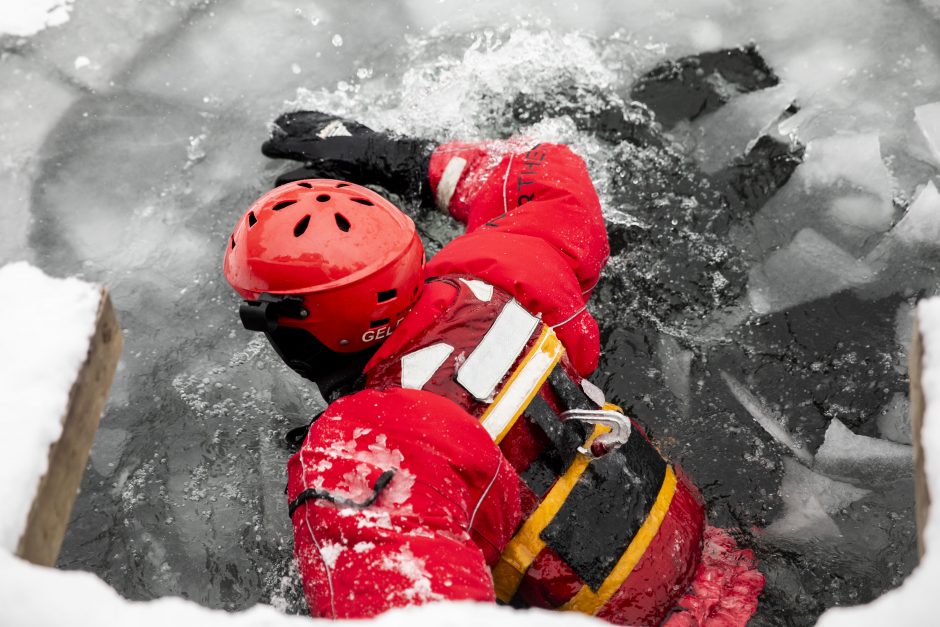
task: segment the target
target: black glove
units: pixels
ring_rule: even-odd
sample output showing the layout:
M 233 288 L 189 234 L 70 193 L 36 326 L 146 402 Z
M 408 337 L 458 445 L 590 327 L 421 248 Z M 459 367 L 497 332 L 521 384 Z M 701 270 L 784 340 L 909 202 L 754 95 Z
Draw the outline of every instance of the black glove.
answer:
M 360 184 L 378 184 L 394 194 L 421 200 L 428 205 L 433 202 L 428 181 L 428 168 L 431 154 L 436 146 L 434 142 L 374 131 L 359 123 L 332 115 L 315 111 L 299 111 L 282 114 L 275 120 L 271 138 L 262 145 L 263 154 L 272 158 L 285 158 L 304 162 L 304 166 L 277 177 L 277 185 L 307 178 L 334 178 Z

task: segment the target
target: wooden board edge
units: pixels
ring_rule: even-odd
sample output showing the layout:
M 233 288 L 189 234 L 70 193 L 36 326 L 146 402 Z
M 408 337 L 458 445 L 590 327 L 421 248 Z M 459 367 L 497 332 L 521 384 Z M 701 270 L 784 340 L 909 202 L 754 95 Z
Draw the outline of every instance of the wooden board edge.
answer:
M 913 442 L 914 473 L 915 487 L 915 515 L 917 534 L 917 542 L 919 555 L 922 559 L 925 551 L 924 538 L 924 533 L 930 501 L 929 487 L 924 468 L 924 451 L 921 440 L 921 433 L 924 419 L 925 405 L 922 382 L 923 352 L 923 343 L 918 318 L 915 314 L 913 329 L 913 335 L 909 355 L 910 401 L 911 423 Z
M 89 343 L 89 351 L 70 390 L 61 436 L 50 446 L 47 471 L 40 481 L 28 515 L 25 529 L 19 541 L 16 555 L 38 565 L 53 566 L 56 562 L 74 501 L 78 491 L 92 445 L 123 347 L 123 336 L 107 289 L 102 288 L 96 318 L 95 329 Z

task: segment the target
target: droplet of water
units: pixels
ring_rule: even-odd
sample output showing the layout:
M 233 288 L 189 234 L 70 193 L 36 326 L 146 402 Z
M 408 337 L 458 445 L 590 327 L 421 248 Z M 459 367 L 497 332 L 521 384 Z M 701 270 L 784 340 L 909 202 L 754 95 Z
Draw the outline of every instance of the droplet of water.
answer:
M 338 34 L 334 34 L 331 41 L 332 41 L 333 46 L 337 47 L 341 47 L 343 44 L 343 40 L 342 36 Z

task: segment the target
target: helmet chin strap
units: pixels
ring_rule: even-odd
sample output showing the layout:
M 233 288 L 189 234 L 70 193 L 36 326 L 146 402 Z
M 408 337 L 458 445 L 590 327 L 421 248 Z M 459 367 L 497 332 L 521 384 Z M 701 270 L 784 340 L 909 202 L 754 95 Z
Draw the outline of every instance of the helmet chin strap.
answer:
M 247 330 L 263 332 L 274 332 L 278 327 L 278 321 L 281 316 L 299 319 L 305 319 L 310 313 L 304 308 L 302 298 L 294 296 L 279 296 L 266 293 L 262 293 L 257 300 L 247 300 L 242 303 L 239 309 L 239 314 L 242 324 Z
M 324 399 L 328 402 L 354 391 L 360 387 L 359 382 L 367 363 L 376 352 L 378 345 L 365 350 L 351 353 L 341 353 L 332 351 L 306 330 L 294 327 L 279 326 L 272 330 L 265 330 L 265 334 L 275 350 L 284 362 L 303 377 L 315 383 Z

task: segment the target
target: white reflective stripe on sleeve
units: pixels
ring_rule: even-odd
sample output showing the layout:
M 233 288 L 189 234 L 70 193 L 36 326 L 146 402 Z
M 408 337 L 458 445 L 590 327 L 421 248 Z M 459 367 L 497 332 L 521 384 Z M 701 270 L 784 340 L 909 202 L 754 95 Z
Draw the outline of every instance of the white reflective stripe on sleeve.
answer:
M 562 346 L 553 333 L 546 329 L 539 342 L 528 355 L 527 359 L 504 386 L 496 400 L 481 418 L 481 423 L 496 443 L 500 442 L 515 421 L 529 404 L 557 363 L 561 356 Z
M 538 318 L 530 314 L 516 300 L 511 300 L 504 307 L 479 344 L 459 368 L 457 374 L 457 381 L 478 400 L 489 402 L 497 386 L 507 373 L 528 342 L 540 322 Z
M 470 280 L 459 278 L 460 281 L 467 285 L 477 299 L 483 302 L 489 302 L 492 297 L 494 288 L 493 286 L 483 281 L 474 279 Z
M 464 158 L 458 157 L 454 157 L 447 163 L 437 187 L 436 196 L 436 203 L 439 209 L 446 212 L 449 210 L 449 205 L 456 188 L 467 162 Z
M 421 389 L 453 352 L 454 347 L 445 343 L 438 343 L 418 350 L 402 357 L 401 362 L 401 387 L 407 389 Z

